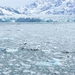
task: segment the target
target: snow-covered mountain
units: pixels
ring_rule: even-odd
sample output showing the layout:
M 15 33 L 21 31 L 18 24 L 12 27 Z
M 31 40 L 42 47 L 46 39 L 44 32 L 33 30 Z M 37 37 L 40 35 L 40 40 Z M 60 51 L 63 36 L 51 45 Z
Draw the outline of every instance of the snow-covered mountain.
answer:
M 20 14 L 20 12 L 15 9 L 7 7 L 0 7 L 0 16 L 3 15 L 13 15 Z
M 23 6 L 25 7 L 20 7 L 15 9 L 6 7 L 0 7 L 0 15 L 17 15 L 15 14 L 21 15 L 19 14 L 23 15 L 22 14 L 26 15 L 39 14 L 45 15 L 46 14 L 61 14 L 65 15 L 63 14 L 70 15 L 75 14 L 75 0 L 38 0 L 33 3 L 29 5 Z
M 28 5 L 29 6 L 22 7 L 17 9 L 18 11 L 24 14 L 69 14 L 67 15 L 75 14 L 75 0 L 38 0 L 32 4 Z

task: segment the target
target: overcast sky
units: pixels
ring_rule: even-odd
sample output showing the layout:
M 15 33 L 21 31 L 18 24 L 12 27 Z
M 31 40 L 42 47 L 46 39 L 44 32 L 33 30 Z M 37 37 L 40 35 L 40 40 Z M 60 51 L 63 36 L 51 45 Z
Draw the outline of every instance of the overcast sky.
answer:
M 14 7 L 14 8 L 27 5 L 32 3 L 36 1 L 37 0 L 0 0 L 0 6 L 3 6 Z

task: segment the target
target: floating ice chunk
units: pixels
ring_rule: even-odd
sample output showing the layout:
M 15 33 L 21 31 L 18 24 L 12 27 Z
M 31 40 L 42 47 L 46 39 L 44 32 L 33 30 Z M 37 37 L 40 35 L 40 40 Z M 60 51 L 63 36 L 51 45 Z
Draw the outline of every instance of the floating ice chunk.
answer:
M 38 62 L 34 65 L 39 66 L 57 66 L 62 65 L 59 59 L 57 59 L 53 58 L 50 62 Z
M 4 64 L 0 64 L 0 67 L 4 66 L 2 65 Z
M 30 70 L 25 70 L 22 72 L 30 72 Z
M 0 40 L 14 40 L 14 38 L 2 37 L 4 38 L 0 38 Z
M 39 66 L 51 66 L 50 62 L 38 62 L 34 65 Z
M 9 48 L 5 51 L 10 52 L 12 52 L 10 53 L 18 51 L 18 49 L 13 49 Z
M 61 63 L 59 59 L 53 58 L 51 62 L 50 61 L 51 65 L 61 65 Z
M 55 49 L 57 49 L 56 45 L 54 48 Z

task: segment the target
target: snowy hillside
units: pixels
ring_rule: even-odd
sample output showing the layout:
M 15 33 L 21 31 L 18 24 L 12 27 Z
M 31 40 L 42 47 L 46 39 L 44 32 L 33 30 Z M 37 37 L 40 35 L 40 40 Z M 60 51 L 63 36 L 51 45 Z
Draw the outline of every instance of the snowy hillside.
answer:
M 67 22 L 75 22 L 75 15 L 74 17 L 75 13 L 75 0 L 36 0 L 35 2 L 29 5 L 27 5 L 23 7 L 16 8 L 14 9 L 15 8 L 5 7 L 0 7 L 0 22 L 62 22 L 60 21 Z M 61 15 L 59 17 L 57 16 L 52 16 L 55 15 Z M 68 15 L 73 15 L 71 17 Z M 61 19 L 58 18 L 61 17 Z M 64 16 L 67 15 L 66 17 Z
M 14 15 L 19 14 L 21 13 L 16 10 L 12 8 L 6 7 L 0 7 L 0 16 L 5 15 Z
M 21 10 L 21 13 L 28 14 L 63 14 L 70 15 L 75 14 L 75 0 L 38 0 L 32 4 L 29 5 L 24 7 L 18 8 L 19 13 Z
M 56 14 L 60 15 L 60 14 L 64 15 L 64 14 L 68 15 L 72 15 L 75 14 L 75 0 L 36 0 L 35 2 L 29 5 L 23 6 L 25 7 L 20 7 L 15 9 L 6 7 L 0 7 L 0 15 L 14 15 L 18 14 L 18 15 L 22 14 L 26 15 L 39 14 L 44 14 L 42 15 L 51 14 Z

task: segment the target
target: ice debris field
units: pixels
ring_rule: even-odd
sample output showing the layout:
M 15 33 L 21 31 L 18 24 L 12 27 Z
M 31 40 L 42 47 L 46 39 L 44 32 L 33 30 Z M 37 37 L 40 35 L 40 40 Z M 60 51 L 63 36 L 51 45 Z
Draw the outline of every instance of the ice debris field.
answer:
M 75 23 L 0 23 L 0 75 L 75 75 Z

